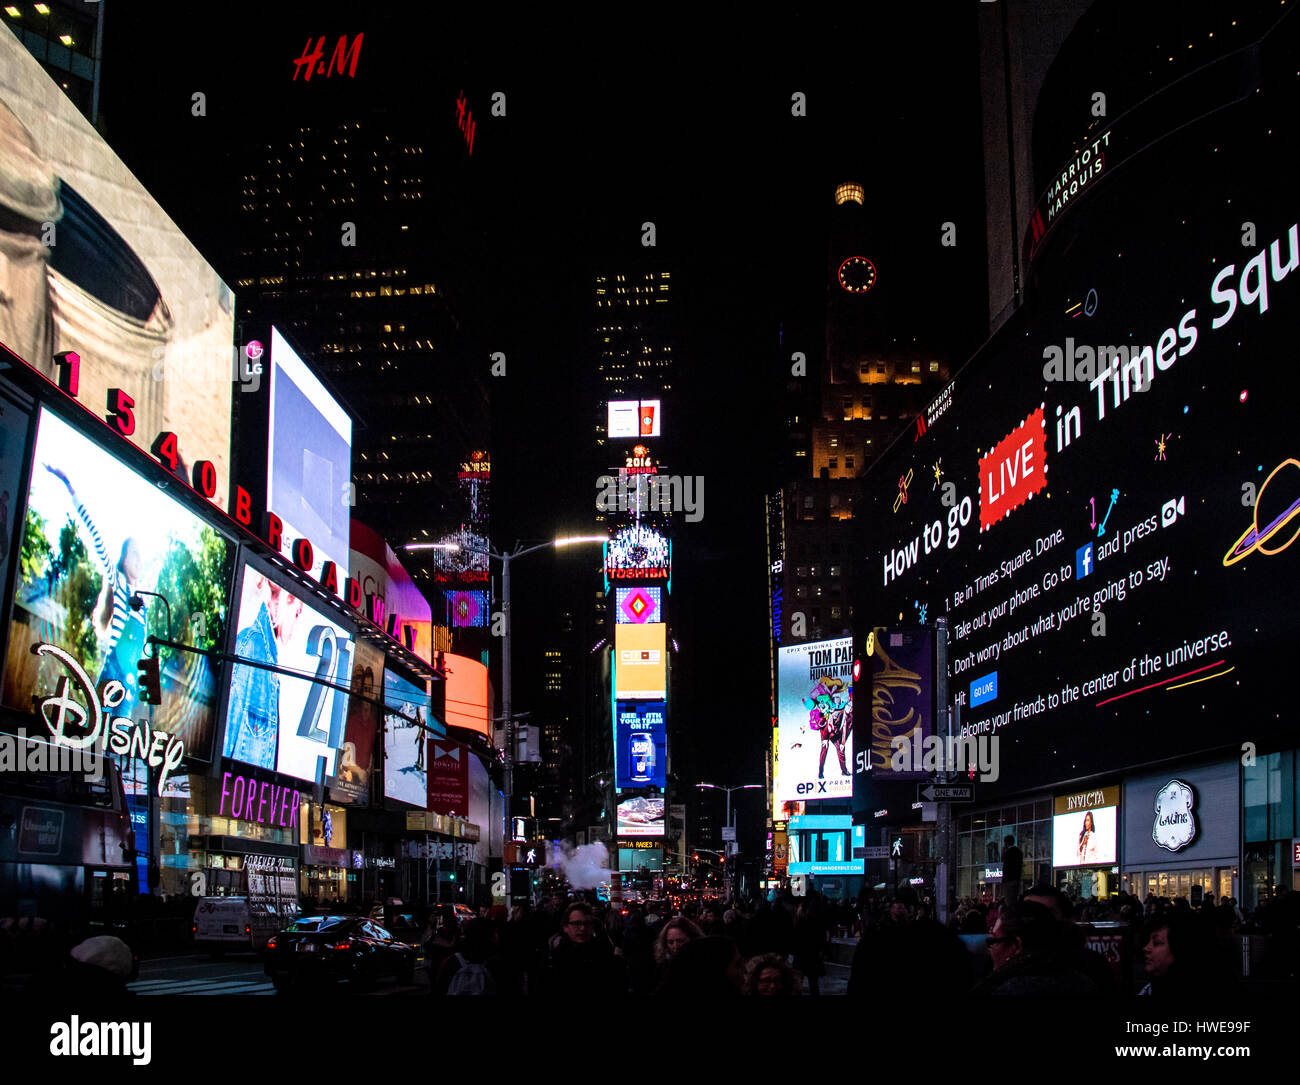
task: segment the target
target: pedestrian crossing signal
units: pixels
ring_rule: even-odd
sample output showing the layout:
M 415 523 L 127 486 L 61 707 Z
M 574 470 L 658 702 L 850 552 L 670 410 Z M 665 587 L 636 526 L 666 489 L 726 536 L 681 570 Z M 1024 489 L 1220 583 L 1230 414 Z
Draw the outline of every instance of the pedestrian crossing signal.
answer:
M 139 669 L 137 683 L 140 690 L 142 704 L 161 705 L 160 673 L 159 662 L 157 658 L 146 657 L 138 660 Z

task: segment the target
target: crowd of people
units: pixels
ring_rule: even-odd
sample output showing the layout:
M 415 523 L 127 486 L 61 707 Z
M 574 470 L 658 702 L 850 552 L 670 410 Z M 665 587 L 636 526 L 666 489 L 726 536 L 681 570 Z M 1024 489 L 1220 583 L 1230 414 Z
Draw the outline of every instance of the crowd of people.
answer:
M 423 936 L 432 994 L 482 993 L 564 995 L 586 993 L 700 996 L 820 994 L 833 939 L 849 944 L 856 938 L 846 993 L 854 996 L 880 990 L 920 996 L 941 988 L 983 995 L 1162 995 L 1191 988 L 1229 993 L 1240 988 L 1230 935 L 1257 933 L 1270 935 L 1252 980 L 1292 984 L 1300 980 L 1300 894 L 1280 888 L 1254 916 L 1244 915 L 1233 900 L 1205 897 L 1195 909 L 1185 898 L 1146 900 L 1122 892 L 1103 901 L 1075 901 L 1055 886 L 1026 886 L 1014 899 L 958 901 L 946 924 L 937 921 L 930 901 L 865 894 L 855 904 L 827 901 L 814 892 L 798 900 L 787 893 L 761 901 L 688 905 L 672 916 L 663 905 L 598 906 L 550 897 L 537 908 L 517 904 L 510 917 L 478 918 L 459 928 L 449 910 L 429 913 Z
M 820 995 L 834 941 L 851 960 L 846 993 L 932 994 L 936 990 L 1019 996 L 1165 994 L 1197 990 L 1229 993 L 1243 986 L 1233 965 L 1236 935 L 1266 935 L 1250 976 L 1252 983 L 1293 986 L 1300 981 L 1300 894 L 1280 886 L 1250 915 L 1232 899 L 1139 898 L 1123 891 L 1103 900 L 1076 901 L 1054 886 L 1040 883 L 994 900 L 971 898 L 954 903 L 946 924 L 938 921 L 929 898 L 864 893 L 856 902 L 826 900 L 814 891 L 798 899 L 786 891 L 757 901 L 603 904 L 551 894 L 538 905 L 517 903 L 508 915 L 500 905 L 463 921 L 449 904 L 385 918 L 396 936 L 424 947 L 428 988 L 431 995 L 495 994 L 551 997 L 657 995 L 672 997 Z M 94 937 L 72 947 L 54 926 L 41 919 L 0 920 L 0 974 L 29 972 L 37 985 L 123 991 L 137 969 L 137 956 L 116 937 Z M 321 901 L 320 909 L 337 914 L 346 907 Z

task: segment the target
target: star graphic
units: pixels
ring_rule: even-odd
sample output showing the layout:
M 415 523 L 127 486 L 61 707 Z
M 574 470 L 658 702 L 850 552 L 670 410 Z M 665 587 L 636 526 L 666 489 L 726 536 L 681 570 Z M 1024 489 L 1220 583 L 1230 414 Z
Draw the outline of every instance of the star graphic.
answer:
M 935 482 L 932 488 L 932 492 L 941 483 L 943 473 L 941 465 L 942 457 L 940 457 L 933 467 Z
M 1166 461 L 1167 442 L 1171 438 L 1172 434 L 1166 433 L 1155 441 L 1157 452 L 1155 459 L 1158 461 Z

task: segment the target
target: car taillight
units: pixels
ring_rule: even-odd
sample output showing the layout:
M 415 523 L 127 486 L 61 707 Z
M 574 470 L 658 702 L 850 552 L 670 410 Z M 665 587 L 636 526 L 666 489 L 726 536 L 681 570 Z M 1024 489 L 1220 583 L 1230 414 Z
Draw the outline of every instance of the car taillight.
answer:
M 271 936 L 268 940 L 266 949 L 271 950 L 275 949 L 277 945 L 277 940 L 275 936 Z
M 330 948 L 337 950 L 346 950 L 351 948 L 351 943 L 347 941 L 333 944 Z

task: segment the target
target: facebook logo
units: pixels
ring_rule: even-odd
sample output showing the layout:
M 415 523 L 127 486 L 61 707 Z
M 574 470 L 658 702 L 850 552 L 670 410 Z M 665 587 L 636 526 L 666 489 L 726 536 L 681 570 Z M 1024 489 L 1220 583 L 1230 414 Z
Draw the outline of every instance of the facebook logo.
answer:
M 1088 575 L 1093 569 L 1093 543 L 1090 542 L 1076 551 L 1076 579 L 1081 579 Z

